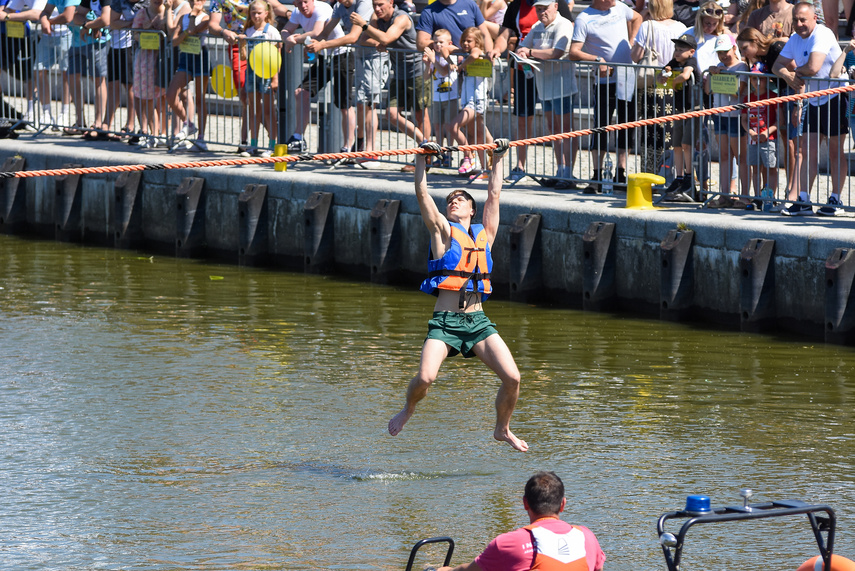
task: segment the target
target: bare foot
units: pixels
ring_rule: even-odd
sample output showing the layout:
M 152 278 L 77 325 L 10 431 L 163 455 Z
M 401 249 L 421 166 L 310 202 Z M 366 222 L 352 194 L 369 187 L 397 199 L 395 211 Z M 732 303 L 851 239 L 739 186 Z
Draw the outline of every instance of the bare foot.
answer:
M 494 438 L 499 441 L 503 441 L 508 443 L 517 450 L 524 452 L 528 450 L 528 445 L 525 441 L 518 438 L 508 429 L 502 429 L 496 428 L 494 432 Z M 391 431 L 391 422 L 390 424 L 390 433 Z
M 390 435 L 394 436 L 400 433 L 406 423 L 412 415 L 412 412 L 408 412 L 406 408 L 404 408 L 389 421 L 388 428 Z

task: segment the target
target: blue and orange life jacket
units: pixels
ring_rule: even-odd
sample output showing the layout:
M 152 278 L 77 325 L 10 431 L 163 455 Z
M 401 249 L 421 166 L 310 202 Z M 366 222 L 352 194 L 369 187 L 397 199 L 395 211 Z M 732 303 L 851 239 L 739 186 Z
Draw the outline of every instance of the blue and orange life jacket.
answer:
M 423 281 L 420 290 L 438 296 L 438 290 L 460 291 L 460 309 L 465 308 L 465 295 L 467 291 L 481 293 L 482 300 L 486 300 L 492 290 L 490 279 L 492 259 L 486 233 L 482 224 L 472 224 L 468 233 L 460 223 L 450 222 L 451 230 L 451 245 L 440 259 L 428 259 L 428 278 Z
M 531 570 L 548 571 L 589 571 L 587 560 L 585 536 L 583 531 L 574 526 L 566 533 L 557 533 L 535 524 L 524 527 L 531 533 L 534 550 L 534 556 Z

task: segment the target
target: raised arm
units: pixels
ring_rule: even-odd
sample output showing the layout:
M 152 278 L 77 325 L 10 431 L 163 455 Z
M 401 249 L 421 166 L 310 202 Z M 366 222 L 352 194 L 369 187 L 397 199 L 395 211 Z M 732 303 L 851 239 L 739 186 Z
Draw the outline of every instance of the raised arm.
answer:
M 422 218 L 431 235 L 431 243 L 432 251 L 436 254 L 443 249 L 436 247 L 445 243 L 447 238 L 450 234 L 450 226 L 447 219 L 439 210 L 433 198 L 429 193 L 426 180 L 426 159 L 430 154 L 417 154 L 415 158 L 415 173 L 414 178 L 415 190 Z M 426 150 L 433 154 L 441 152 L 439 144 L 431 142 L 422 143 L 421 148 Z M 439 244 L 434 242 L 439 239 Z
M 509 140 L 504 138 L 499 138 L 494 140 L 496 147 L 492 152 L 492 166 L 488 182 L 488 196 L 484 206 L 482 221 L 487 237 L 488 243 L 492 246 L 499 227 L 500 215 L 500 195 L 503 183 L 503 157 L 509 147 Z

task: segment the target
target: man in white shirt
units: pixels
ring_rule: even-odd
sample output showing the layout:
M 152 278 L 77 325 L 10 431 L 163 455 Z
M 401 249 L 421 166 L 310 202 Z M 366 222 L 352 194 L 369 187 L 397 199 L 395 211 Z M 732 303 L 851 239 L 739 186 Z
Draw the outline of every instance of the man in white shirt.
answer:
M 329 54 L 318 54 L 303 79 L 302 83 L 295 91 L 295 99 L 297 107 L 297 123 L 294 133 L 287 142 L 289 153 L 296 154 L 307 150 L 307 145 L 303 137 L 304 132 L 309 122 L 310 101 L 327 82 L 333 79 L 333 104 L 344 112 L 350 107 L 350 76 L 346 59 L 339 59 L 351 50 L 348 46 L 333 48 Z M 333 8 L 324 1 L 306 0 L 294 0 L 295 9 L 288 23 L 283 30 L 284 50 L 289 54 L 297 44 L 310 43 L 321 35 L 327 23 L 333 18 Z M 345 35 L 338 25 L 329 35 L 328 39 L 336 39 Z M 348 129 L 349 113 L 342 112 L 342 126 L 344 133 Z M 296 33 L 298 28 L 302 28 L 303 33 Z
M 613 114 L 617 109 L 617 122 L 624 123 L 633 120 L 634 115 L 635 69 L 626 66 L 612 67 L 608 63 L 632 64 L 631 48 L 643 18 L 624 4 L 611 0 L 593 0 L 590 7 L 586 9 L 577 17 L 569 53 L 570 60 L 599 63 L 599 81 L 596 87 L 596 127 L 609 125 Z M 614 181 L 619 184 L 626 183 L 627 148 L 633 135 L 631 130 L 622 130 L 617 135 L 617 166 Z M 592 179 L 599 180 L 603 179 L 602 164 L 608 149 L 608 133 L 604 132 L 593 136 L 591 141 L 592 157 L 595 169 Z M 600 192 L 600 185 L 594 182 L 585 189 L 586 193 L 595 194 Z
M 552 133 L 573 131 L 573 116 L 578 89 L 575 76 L 575 65 L 566 58 L 567 52 L 573 32 L 573 23 L 559 14 L 557 0 L 536 0 L 534 4 L 538 19 L 515 52 L 523 57 L 541 60 L 539 70 L 535 70 L 535 79 L 537 91 L 542 103 L 544 112 L 548 114 L 549 128 Z M 570 180 L 577 146 L 576 139 L 553 141 L 553 150 L 555 154 L 557 187 L 563 189 L 576 188 Z
M 832 184 L 831 193 L 826 206 L 821 207 L 817 213 L 821 215 L 834 216 L 841 210 L 842 203 L 839 196 L 843 181 L 842 147 L 848 128 L 843 99 L 837 94 L 813 98 L 800 103 L 809 105 L 803 127 L 805 134 L 801 139 L 802 162 L 799 171 L 799 202 L 781 211 L 783 215 L 792 216 L 813 215 L 813 210 L 810 204 L 810 192 L 818 172 L 819 150 L 822 137 L 827 137 Z M 836 85 L 820 79 L 830 78 L 831 67 L 842 52 L 834 35 L 827 27 L 818 23 L 814 5 L 806 2 L 799 2 L 793 9 L 793 33 L 773 66 L 773 72 L 785 80 L 795 92 L 809 92 L 827 89 Z

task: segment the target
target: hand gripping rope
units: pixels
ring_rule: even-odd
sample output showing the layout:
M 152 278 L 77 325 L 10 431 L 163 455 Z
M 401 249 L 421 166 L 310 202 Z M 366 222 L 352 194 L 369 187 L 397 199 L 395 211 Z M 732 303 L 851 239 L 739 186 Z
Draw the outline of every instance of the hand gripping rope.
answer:
M 355 152 L 323 153 L 314 154 L 308 153 L 280 157 L 221 159 L 198 161 L 154 164 L 142 164 L 10 172 L 0 172 L 0 178 L 26 178 L 51 176 L 95 174 L 155 170 L 194 169 L 221 166 L 235 166 L 253 164 L 266 164 L 286 162 L 335 160 L 353 158 L 366 158 L 423 154 L 434 154 L 436 151 L 420 148 Z M 855 91 L 855 84 L 801 94 L 797 94 L 701 110 L 695 110 L 673 115 L 638 120 L 630 122 L 512 141 L 508 145 L 515 147 L 581 137 L 594 134 L 624 130 L 699 117 L 715 115 L 730 111 L 761 107 L 831 95 Z M 458 146 L 440 147 L 443 152 L 490 150 L 497 148 L 497 143 L 487 143 Z

